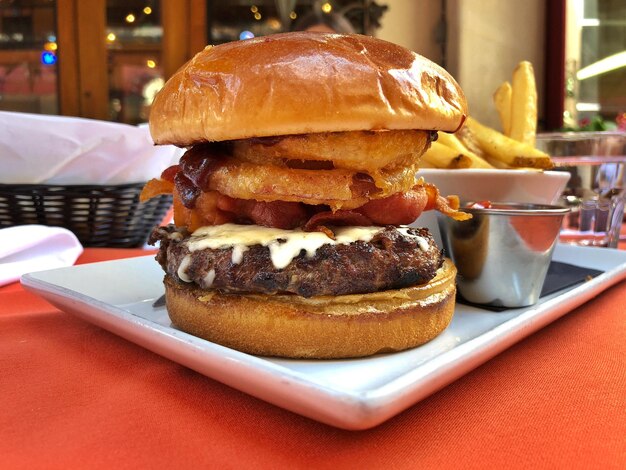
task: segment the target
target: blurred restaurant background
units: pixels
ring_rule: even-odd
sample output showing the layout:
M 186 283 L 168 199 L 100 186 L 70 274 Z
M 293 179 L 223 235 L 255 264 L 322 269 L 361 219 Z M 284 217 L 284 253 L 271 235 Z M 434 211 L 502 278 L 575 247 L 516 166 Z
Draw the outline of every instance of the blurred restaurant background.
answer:
M 337 0 L 329 1 L 299 0 L 0 0 L 0 110 L 86 117 L 135 124 L 147 121 L 152 99 L 167 78 L 204 46 L 292 30 L 304 15 L 340 15 L 349 21 L 355 32 L 372 35 L 401 44 L 439 63 L 455 76 L 466 93 L 472 115 L 492 127 L 500 126 L 490 97 L 500 83 L 508 79 L 519 60 L 528 60 L 534 65 L 539 95 L 539 128 L 545 130 L 588 127 L 614 128 L 626 111 L 626 2 L 622 0 Z

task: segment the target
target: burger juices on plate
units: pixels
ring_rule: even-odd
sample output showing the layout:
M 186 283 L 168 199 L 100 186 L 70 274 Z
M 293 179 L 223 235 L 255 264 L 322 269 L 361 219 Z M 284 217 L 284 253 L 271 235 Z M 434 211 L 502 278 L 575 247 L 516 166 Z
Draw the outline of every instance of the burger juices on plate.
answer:
M 173 144 L 188 149 L 178 164 L 165 170 L 160 178 L 149 181 L 141 195 L 144 200 L 159 194 L 173 193 L 175 226 L 156 228 L 150 241 L 161 241 L 157 259 L 164 269 L 167 309 L 174 326 L 192 334 L 247 353 L 298 358 L 332 358 L 357 357 L 407 349 L 428 341 L 444 330 L 452 318 L 455 300 L 455 268 L 436 245 L 427 230 L 407 227 L 425 210 L 435 209 L 459 219 L 469 217 L 458 210 L 458 198 L 440 196 L 436 188 L 417 176 L 419 158 L 439 131 L 457 131 L 468 113 L 465 98 L 456 81 L 444 70 L 426 59 L 399 46 L 368 36 L 313 33 L 288 33 L 207 47 L 174 75 L 155 98 L 150 115 L 150 130 L 156 144 Z

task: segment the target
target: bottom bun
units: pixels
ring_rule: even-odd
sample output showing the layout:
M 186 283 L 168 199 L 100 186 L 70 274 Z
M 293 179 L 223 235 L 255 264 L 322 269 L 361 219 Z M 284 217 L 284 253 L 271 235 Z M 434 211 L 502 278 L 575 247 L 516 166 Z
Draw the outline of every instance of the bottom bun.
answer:
M 293 295 L 238 295 L 203 290 L 192 284 L 184 284 L 166 275 L 165 282 L 167 307 L 170 318 L 175 326 L 188 333 L 237 350 L 257 355 L 297 358 L 350 358 L 404 350 L 426 343 L 441 333 L 450 323 L 454 310 L 456 289 L 455 284 L 456 268 L 447 258 L 435 278 L 425 285 L 368 294 L 304 298 Z

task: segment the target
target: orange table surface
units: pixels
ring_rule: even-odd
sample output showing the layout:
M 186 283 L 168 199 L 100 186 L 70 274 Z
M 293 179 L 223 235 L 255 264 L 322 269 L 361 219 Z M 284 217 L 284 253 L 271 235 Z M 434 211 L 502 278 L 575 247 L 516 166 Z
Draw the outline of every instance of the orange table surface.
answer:
M 172 468 L 516 468 L 626 468 L 626 283 L 622 282 L 516 345 L 435 394 L 374 429 L 359 432 L 339 430 L 286 411 L 221 384 L 55 308 L 16 283 L 0 288 L 0 468 Z M 142 255 L 142 250 L 87 249 L 78 263 Z

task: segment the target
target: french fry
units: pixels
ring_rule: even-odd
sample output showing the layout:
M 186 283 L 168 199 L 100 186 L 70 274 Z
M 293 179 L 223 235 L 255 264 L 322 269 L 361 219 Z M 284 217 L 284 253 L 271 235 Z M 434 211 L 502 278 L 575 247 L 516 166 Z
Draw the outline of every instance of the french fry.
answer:
M 421 157 L 424 162 L 436 168 L 441 168 L 445 169 L 450 168 L 467 168 L 471 166 L 471 160 L 455 150 L 436 141 L 431 143 L 431 145 L 427 151 Z
M 535 139 L 537 123 L 537 92 L 533 68 L 531 63 L 527 61 L 523 61 L 518 64 L 513 73 L 511 101 L 511 119 L 510 132 L 509 136 L 513 139 L 531 146 L 535 146 Z
M 548 155 L 528 144 L 517 141 L 502 134 L 495 130 L 481 124 L 472 118 L 467 118 L 465 125 L 477 141 L 482 149 L 492 158 L 502 162 L 511 167 L 519 168 L 524 167 L 545 169 L 549 169 L 553 167 L 552 161 Z
M 465 125 L 454 134 L 466 148 L 472 153 L 482 158 L 486 157 L 485 151 L 481 148 L 479 143 L 472 133 L 468 126 Z
M 422 162 L 431 167 L 452 169 L 469 168 L 493 168 L 489 163 L 465 149 L 459 141 L 458 148 L 453 148 L 443 144 L 442 142 L 436 141 L 431 144 L 431 146 L 422 157 Z
M 502 128 L 505 135 L 510 136 L 511 129 L 512 87 L 510 83 L 507 80 L 498 87 L 493 96 L 494 103 L 499 115 Z
M 483 158 L 476 155 L 468 151 L 468 152 L 463 155 L 468 158 L 471 162 L 470 168 L 474 168 L 479 169 L 477 168 L 488 169 L 492 169 L 495 167 Z
M 466 155 L 462 154 L 458 154 L 454 159 L 452 159 L 450 163 L 448 168 L 453 169 L 466 169 L 471 167 L 472 163 L 471 159 Z
M 490 169 L 494 167 L 483 158 L 477 155 L 466 148 L 458 137 L 454 134 L 450 134 L 443 132 L 439 132 L 437 142 L 444 144 L 448 147 L 456 150 L 470 160 L 470 168 L 479 168 Z
M 471 118 L 466 119 L 465 126 L 454 134 L 440 133 L 437 141 L 423 157 L 424 165 L 441 168 L 488 168 L 521 169 L 542 171 L 554 167 L 549 155 L 534 148 L 537 125 L 537 93 L 532 63 L 522 60 L 514 70 L 512 83 L 503 82 L 493 95 L 493 101 L 498 112 L 503 131 L 502 133 L 488 127 Z M 443 150 L 440 146 L 448 147 Z
M 446 132 L 441 132 L 441 130 L 438 134 L 437 142 L 442 144 L 446 146 L 457 150 L 458 152 L 465 153 L 469 151 L 467 147 L 463 145 L 463 144 L 455 134 L 451 134 Z
M 487 156 L 486 155 L 485 160 L 495 168 L 498 169 L 511 169 L 507 164 L 499 160 Z

